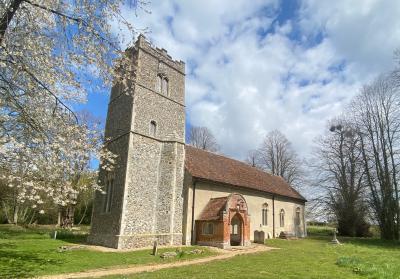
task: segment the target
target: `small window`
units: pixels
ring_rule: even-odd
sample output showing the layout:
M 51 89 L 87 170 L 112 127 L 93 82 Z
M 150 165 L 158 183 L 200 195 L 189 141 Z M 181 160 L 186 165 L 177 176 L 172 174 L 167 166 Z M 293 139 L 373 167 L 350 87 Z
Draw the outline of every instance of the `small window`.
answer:
M 108 178 L 106 182 L 106 195 L 105 193 L 104 203 L 103 212 L 108 213 L 111 211 L 113 194 L 114 183 L 114 179 L 112 178 Z
M 161 93 L 162 87 L 162 85 L 163 79 L 161 75 L 157 75 L 156 86 L 156 92 Z
M 284 219 L 285 211 L 282 209 L 281 208 L 280 215 L 280 227 L 284 227 L 285 223 L 284 225 Z
M 150 135 L 153 137 L 157 136 L 156 135 L 157 129 L 157 125 L 155 121 L 151 121 L 150 124 Z
M 168 79 L 164 78 L 162 81 L 162 94 L 166 95 L 167 97 L 168 95 Z
M 268 205 L 266 202 L 263 206 L 262 213 L 262 224 L 263 226 L 267 226 L 268 224 Z
M 296 212 L 295 223 L 298 227 L 299 226 L 301 222 L 301 217 L 300 219 L 301 215 L 301 212 L 300 207 L 297 207 Z
M 214 224 L 209 222 L 205 223 L 204 222 L 202 229 L 202 234 L 205 235 L 213 235 L 214 233 Z
M 232 224 L 231 229 L 231 234 L 236 235 L 238 234 L 238 228 L 239 228 L 238 224 Z

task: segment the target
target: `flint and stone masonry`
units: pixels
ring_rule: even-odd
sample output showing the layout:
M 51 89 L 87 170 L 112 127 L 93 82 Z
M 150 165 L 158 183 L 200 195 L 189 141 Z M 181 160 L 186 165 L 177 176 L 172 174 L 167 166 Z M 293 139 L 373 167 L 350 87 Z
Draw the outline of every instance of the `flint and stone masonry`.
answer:
M 228 248 L 235 245 L 245 246 L 254 240 L 263 242 L 265 238 L 277 237 L 282 233 L 303 237 L 306 235 L 304 212 L 305 199 L 282 178 L 267 173 L 236 160 L 185 145 L 185 63 L 173 60 L 164 49 L 154 48 L 141 34 L 134 47 L 126 50 L 134 77 L 129 88 L 124 88 L 116 81 L 111 91 L 105 133 L 109 150 L 118 155 L 116 167 L 110 172 L 100 168 L 99 179 L 101 184 L 105 186 L 105 194 L 96 191 L 92 219 L 91 233 L 88 240 L 93 244 L 122 249 L 151 246 L 155 240 L 160 245 L 200 244 Z
M 113 86 L 109 102 L 105 135 L 109 143 L 109 149 L 118 156 L 118 165 L 111 173 L 100 169 L 99 180 L 105 185 L 110 185 L 104 194 L 99 192 L 95 194 L 91 233 L 89 237 L 89 243 L 121 249 L 149 246 L 156 240 L 161 245 L 182 245 L 183 198 L 185 119 L 184 93 L 185 83 L 185 63 L 173 60 L 164 49 L 153 48 L 141 34 L 134 47 L 128 49 L 135 71 L 134 81 L 127 95 L 118 83 Z M 166 89 L 160 90 L 159 77 Z

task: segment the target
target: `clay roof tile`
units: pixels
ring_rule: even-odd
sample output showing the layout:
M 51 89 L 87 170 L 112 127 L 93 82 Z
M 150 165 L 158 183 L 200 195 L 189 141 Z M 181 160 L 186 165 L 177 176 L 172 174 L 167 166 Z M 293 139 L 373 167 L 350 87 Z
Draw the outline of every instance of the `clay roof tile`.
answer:
M 235 186 L 257 190 L 281 196 L 297 199 L 303 201 L 307 201 L 304 197 L 289 185 L 282 177 L 270 174 L 259 169 L 242 162 L 213 153 L 186 145 L 185 168 L 193 177 L 206 180 L 228 184 Z

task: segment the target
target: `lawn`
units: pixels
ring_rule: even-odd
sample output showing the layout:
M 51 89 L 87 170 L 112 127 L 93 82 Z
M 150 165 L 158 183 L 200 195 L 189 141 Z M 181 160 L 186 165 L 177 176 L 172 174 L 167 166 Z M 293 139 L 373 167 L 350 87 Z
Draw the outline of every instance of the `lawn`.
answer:
M 150 250 L 146 250 L 127 252 L 102 252 L 83 249 L 59 252 L 57 247 L 82 243 L 85 241 L 87 234 L 87 227 L 82 231 L 72 233 L 68 231 L 59 231 L 57 237 L 62 239 L 55 240 L 50 237 L 55 228 L 50 227 L 25 228 L 8 225 L 0 225 L 0 278 L 18 278 L 31 277 L 39 275 L 75 272 L 99 268 L 106 268 L 114 266 L 135 265 L 154 263 L 162 263 L 208 256 L 214 253 L 204 248 L 205 252 L 199 255 L 191 255 L 183 254 L 179 257 L 172 259 L 162 259 L 158 256 L 152 256 Z M 167 251 L 172 251 L 175 249 L 159 249 L 159 253 Z M 192 247 L 186 247 L 182 251 L 194 249 Z
M 304 240 L 282 240 L 276 239 L 266 241 L 269 246 L 277 247 L 282 249 L 250 255 L 237 256 L 230 260 L 212 262 L 207 264 L 183 267 L 129 276 L 112 276 L 107 278 L 200 278 L 287 278 L 297 279 L 306 278 L 341 278 L 345 279 L 360 278 L 375 278 L 400 279 L 400 244 L 373 239 L 339 238 L 343 245 L 337 246 L 329 244 L 331 237 L 326 235 L 332 231 L 328 228 L 324 228 L 325 232 L 314 228 L 310 229 L 315 234 Z
M 375 238 L 370 239 L 352 238 L 338 238 L 344 245 L 337 246 L 329 244 L 332 229 L 326 228 L 310 228 L 311 236 L 306 239 L 296 240 L 268 240 L 267 245 L 281 249 L 256 254 L 237 256 L 231 259 L 219 261 L 215 261 L 205 264 L 169 269 L 129 276 L 112 276 L 107 278 L 231 278 L 344 278 L 375 278 L 400 279 L 400 243 L 382 241 Z M 72 233 L 65 230 L 58 233 L 59 240 L 51 239 L 50 234 L 54 229 L 50 227 L 41 227 L 33 229 L 0 225 L 0 278 L 13 278 L 30 277 L 38 275 L 53 274 L 82 271 L 90 269 L 103 268 L 128 265 L 135 265 L 173 261 L 209 256 L 213 253 L 207 250 L 203 255 L 185 255 L 181 258 L 165 260 L 150 255 L 150 250 L 146 250 L 120 253 L 116 252 L 101 252 L 89 250 L 75 250 L 64 252 L 58 252 L 58 246 L 84 242 L 88 229 Z M 159 249 L 162 251 L 168 251 L 173 249 Z M 190 247 L 185 249 L 194 249 Z

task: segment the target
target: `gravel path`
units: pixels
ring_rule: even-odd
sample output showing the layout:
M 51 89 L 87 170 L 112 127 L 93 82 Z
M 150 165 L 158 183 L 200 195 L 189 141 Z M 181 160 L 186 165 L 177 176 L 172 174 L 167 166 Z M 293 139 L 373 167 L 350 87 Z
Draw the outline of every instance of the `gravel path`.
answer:
M 151 272 L 163 269 L 177 267 L 199 264 L 205 263 L 218 260 L 222 260 L 231 258 L 237 255 L 249 254 L 267 251 L 278 248 L 273 248 L 262 245 L 255 245 L 251 247 L 243 249 L 237 249 L 227 250 L 215 249 L 220 254 L 204 258 L 161 264 L 138 265 L 134 265 L 129 266 L 114 268 L 89 270 L 84 272 L 70 273 L 66 274 L 54 275 L 39 277 L 41 279 L 56 279 L 79 278 L 95 278 L 104 276 L 117 275 L 123 275 L 134 274 L 144 272 Z

